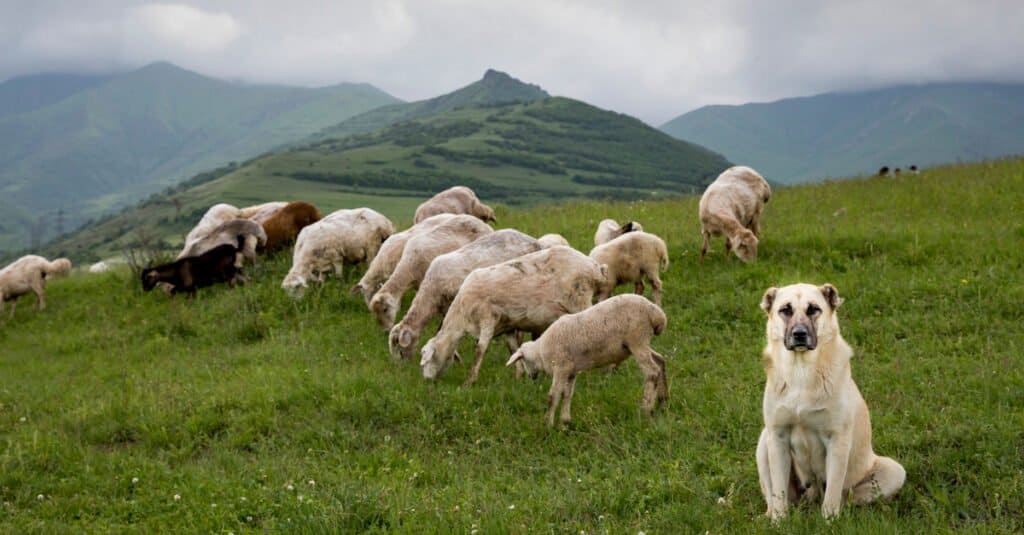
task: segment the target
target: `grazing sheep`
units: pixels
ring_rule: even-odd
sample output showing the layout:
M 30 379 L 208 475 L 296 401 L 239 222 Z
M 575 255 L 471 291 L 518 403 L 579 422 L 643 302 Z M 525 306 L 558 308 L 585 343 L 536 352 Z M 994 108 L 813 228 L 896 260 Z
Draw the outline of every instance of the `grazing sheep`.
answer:
M 570 247 L 557 246 L 522 256 L 493 266 L 475 269 L 464 281 L 452 303 L 436 336 L 429 340 L 422 349 L 420 364 L 424 378 L 432 381 L 449 367 L 459 341 L 466 333 L 477 338 L 476 360 L 464 384 L 472 384 L 476 379 L 491 337 L 516 330 L 533 333 L 536 337 L 558 318 L 565 314 L 577 312 L 590 306 L 595 291 L 606 278 L 605 267 Z
M 231 244 L 223 244 L 194 257 L 187 257 L 165 264 L 143 270 L 141 276 L 143 289 L 148 292 L 159 283 L 167 283 L 170 287 L 168 291 L 171 295 L 184 292 L 194 296 L 198 288 L 207 287 L 219 282 L 226 282 L 232 285 L 243 280 L 240 269 L 236 267 L 237 247 Z
M 894 169 L 893 173 L 896 177 L 897 176 L 901 174 L 901 169 L 898 167 Z
M 239 218 L 239 209 L 231 204 L 220 203 L 209 208 L 201 219 L 185 238 L 185 243 L 183 251 L 189 247 L 194 242 L 199 240 L 209 234 L 216 227 L 222 223 Z
M 884 166 L 879 169 L 879 170 L 877 174 L 879 176 L 888 176 L 890 170 L 888 166 Z
M 570 243 L 562 235 L 555 233 L 550 233 L 544 235 L 537 239 L 542 248 L 548 248 L 559 245 L 566 246 L 570 246 Z
M 629 221 L 621 226 L 615 221 L 611 219 L 604 219 L 599 224 L 594 237 L 594 242 L 595 246 L 599 246 L 627 233 L 635 231 L 643 231 L 642 225 L 635 221 Z
M 432 229 L 424 231 L 409 239 L 403 250 L 402 255 L 392 274 L 370 301 L 370 309 L 378 323 L 386 332 L 392 328 L 401 304 L 402 297 L 408 289 L 417 287 L 434 259 L 441 254 L 453 251 L 483 236 L 490 235 L 494 231 L 485 223 L 471 215 L 457 215 L 448 221 Z
M 650 347 L 651 338 L 662 333 L 668 321 L 661 308 L 640 296 L 626 294 L 613 297 L 578 313 L 564 315 L 553 323 L 538 340 L 523 343 L 507 362 L 508 367 L 521 361 L 527 373 L 535 377 L 540 370 L 553 376 L 546 416 L 550 425 L 554 425 L 555 412 L 561 402 L 560 422 L 567 424 L 571 421 L 570 409 L 576 376 L 583 371 L 610 365 L 617 365 L 633 354 L 644 375 L 643 411 L 649 415 L 669 396 L 664 358 Z
M 289 203 L 278 211 L 264 212 L 256 215 L 268 214 L 266 218 L 261 220 L 253 219 L 262 225 L 267 236 L 264 251 L 273 252 L 294 241 L 303 228 L 321 219 L 322 215 L 316 207 L 306 202 L 298 201 Z
M 295 244 L 292 267 L 282 282 L 282 288 L 294 297 L 301 297 L 310 279 L 322 282 L 325 274 L 333 272 L 339 279 L 343 276 L 344 265 L 372 261 L 383 243 L 394 233 L 394 225 L 384 216 L 368 207 L 348 210 L 338 210 L 301 230 Z
M 229 244 L 236 246 L 239 250 L 240 254 L 236 262 L 236 267 L 242 268 L 244 258 L 255 261 L 257 247 L 261 247 L 266 244 L 267 236 L 262 226 L 256 222 L 246 219 L 232 219 L 215 227 L 206 235 L 188 244 L 185 249 L 180 252 L 176 259 L 198 256 L 220 245 Z
M 456 216 L 452 214 L 439 214 L 423 221 L 404 231 L 394 234 L 383 243 L 361 280 L 351 288 L 350 293 L 354 295 L 361 292 L 368 309 L 374 295 L 390 276 L 399 262 L 407 242 L 412 237 L 417 234 L 432 229 Z
M 104 273 L 110 270 L 110 266 L 106 263 L 102 261 L 94 263 L 90 266 L 88 271 L 91 273 Z
M 238 217 L 248 219 L 253 219 L 259 221 L 264 220 L 274 213 L 280 210 L 289 203 L 285 201 L 273 201 L 256 205 L 241 208 L 238 213 Z
M 770 186 L 764 178 L 751 168 L 743 166 L 734 166 L 721 173 L 712 184 L 708 186 L 699 203 L 699 215 L 702 227 L 703 243 L 701 254 L 701 263 L 706 255 L 710 237 L 724 235 L 726 254 L 732 249 L 742 261 L 747 262 L 756 259 L 760 228 L 759 221 L 764 205 L 770 200 L 771 194 Z
M 475 269 L 489 266 L 543 249 L 539 241 L 514 229 L 504 229 L 478 239 L 454 251 L 438 256 L 430 264 L 408 311 L 402 320 L 391 329 L 389 337 L 389 347 L 391 354 L 396 360 L 411 358 L 426 324 L 436 316 L 443 316 L 464 280 Z
M 2 313 L 5 302 L 12 301 L 10 316 L 13 317 L 16 307 L 16 299 L 30 292 L 35 294 L 37 301 L 37 310 L 43 310 L 46 306 L 45 292 L 46 278 L 69 273 L 72 267 L 71 261 L 66 258 L 59 258 L 51 262 L 40 256 L 34 255 L 26 255 L 13 262 L 0 271 L 0 313 Z
M 668 269 L 669 261 L 667 248 L 663 240 L 653 234 L 640 231 L 624 234 L 604 244 L 597 246 L 588 255 L 597 262 L 608 266 L 606 280 L 597 293 L 597 300 L 602 301 L 610 296 L 616 287 L 624 283 L 633 282 L 635 294 L 644 295 L 644 276 L 651 284 L 654 303 L 661 306 L 662 286 L 658 272 Z
M 913 165 L 909 166 L 909 171 L 913 174 L 919 174 L 919 170 L 917 166 L 916 165 Z
M 430 199 L 419 205 L 415 212 L 414 223 L 418 223 L 432 216 L 443 213 L 460 214 L 468 214 L 476 217 L 486 222 L 496 221 L 493 209 L 487 205 L 480 202 L 473 190 L 464 186 L 455 186 L 435 195 Z

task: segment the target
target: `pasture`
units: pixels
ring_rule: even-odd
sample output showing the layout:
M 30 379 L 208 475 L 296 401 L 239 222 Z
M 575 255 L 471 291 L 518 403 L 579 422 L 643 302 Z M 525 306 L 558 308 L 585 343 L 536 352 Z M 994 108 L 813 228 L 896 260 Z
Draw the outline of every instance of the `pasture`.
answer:
M 505 532 L 667 533 L 834 532 L 849 533 L 1021 532 L 1024 525 L 1024 162 L 1018 159 L 928 170 L 919 175 L 846 181 L 776 190 L 766 209 L 758 261 L 747 266 L 724 254 L 720 238 L 701 267 L 697 198 L 647 203 L 578 203 L 498 212 L 498 224 L 535 235 L 558 231 L 586 252 L 600 218 L 635 219 L 668 242 L 672 265 L 663 277 L 668 328 L 652 345 L 668 358 L 670 401 L 651 419 L 640 415 L 641 376 L 636 363 L 580 374 L 573 403 L 573 425 L 550 430 L 543 419 L 550 379 L 517 379 L 504 366 L 508 350 L 494 342 L 476 386 L 460 388 L 469 366 L 455 366 L 436 383 L 426 383 L 414 362 L 392 363 L 384 334 L 376 327 L 361 298 L 347 294 L 363 267 L 292 302 L 279 287 L 291 259 L 288 253 L 262 262 L 247 287 L 204 289 L 194 301 L 144 293 L 129 273 L 79 274 L 49 283 L 47 311 L 36 312 L 25 297 L 14 318 L 0 321 L 0 532 L 322 532 L 500 533 Z M 802 506 L 776 527 L 766 520 L 753 456 L 762 421 L 764 313 L 757 306 L 766 287 L 796 282 L 833 283 L 846 302 L 838 311 L 844 336 L 856 351 L 852 372 L 871 410 L 875 450 L 904 464 L 908 482 L 893 502 L 847 508 L 830 527 L 815 506 Z

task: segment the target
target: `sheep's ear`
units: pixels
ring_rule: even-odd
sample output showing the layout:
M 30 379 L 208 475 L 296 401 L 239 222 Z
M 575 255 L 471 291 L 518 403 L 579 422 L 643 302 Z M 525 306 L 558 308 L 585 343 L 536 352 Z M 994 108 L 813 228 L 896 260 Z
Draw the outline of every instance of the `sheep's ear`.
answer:
M 778 290 L 779 289 L 775 287 L 771 287 L 766 290 L 763 296 L 760 306 L 766 313 L 770 314 L 770 312 Z
M 819 287 L 819 289 L 832 309 L 834 310 L 842 304 L 844 300 L 839 295 L 837 290 L 832 284 L 827 283 Z
M 454 353 L 454 359 L 461 364 L 463 362 L 461 357 L 458 351 L 456 350 Z
M 361 284 L 355 284 L 357 285 L 352 286 L 350 290 L 350 294 L 352 295 L 356 295 L 362 292 L 363 288 Z
M 524 358 L 524 355 L 522 349 L 518 349 L 507 361 L 506 366 L 512 366 L 518 361 Z

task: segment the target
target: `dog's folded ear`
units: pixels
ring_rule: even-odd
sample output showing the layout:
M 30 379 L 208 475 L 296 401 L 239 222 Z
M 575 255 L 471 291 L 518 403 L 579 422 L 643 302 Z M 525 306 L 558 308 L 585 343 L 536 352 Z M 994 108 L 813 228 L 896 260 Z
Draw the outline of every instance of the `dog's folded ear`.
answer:
M 772 287 L 765 291 L 760 306 L 766 313 L 770 314 L 771 309 L 777 293 L 778 288 Z
M 837 289 L 832 285 L 827 283 L 818 288 L 833 310 L 837 308 L 843 303 L 843 299 L 839 295 Z

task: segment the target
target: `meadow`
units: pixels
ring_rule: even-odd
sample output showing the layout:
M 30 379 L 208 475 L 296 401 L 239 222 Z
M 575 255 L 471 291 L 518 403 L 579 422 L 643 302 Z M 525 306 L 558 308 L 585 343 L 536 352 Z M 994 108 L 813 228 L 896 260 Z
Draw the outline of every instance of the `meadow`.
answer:
M 204 289 L 194 301 L 144 293 L 127 270 L 98 275 L 80 273 L 49 283 L 47 311 L 37 312 L 24 298 L 14 318 L 0 321 L 0 532 L 338 532 L 501 533 L 505 532 L 668 533 L 834 532 L 849 533 L 1019 532 L 1024 529 L 1024 291 L 1024 160 L 1005 160 L 928 170 L 920 175 L 852 180 L 776 190 L 766 210 L 758 262 L 747 265 L 724 255 L 721 239 L 701 266 L 697 199 L 627 203 L 584 202 L 497 212 L 499 225 L 530 233 L 562 232 L 576 248 L 589 251 L 595 226 L 601 218 L 635 219 L 668 242 L 672 265 L 663 278 L 669 327 L 652 345 L 668 358 L 670 401 L 651 419 L 640 414 L 641 374 L 634 363 L 579 375 L 570 427 L 551 430 L 543 419 L 550 379 L 516 379 L 504 365 L 508 351 L 495 342 L 475 387 L 460 388 L 469 366 L 455 366 L 435 384 L 423 381 L 415 362 L 394 363 L 361 298 L 347 294 L 361 267 L 293 302 L 278 286 L 291 261 L 288 253 L 260 262 L 248 287 Z M 827 525 L 816 506 L 803 505 L 777 526 L 766 520 L 753 456 L 762 421 L 764 313 L 757 306 L 766 287 L 796 282 L 833 283 L 846 301 L 838 311 L 844 336 L 854 349 L 853 374 L 871 410 L 875 450 L 904 464 L 909 478 L 894 500 L 865 507 L 845 507 L 840 518 Z

